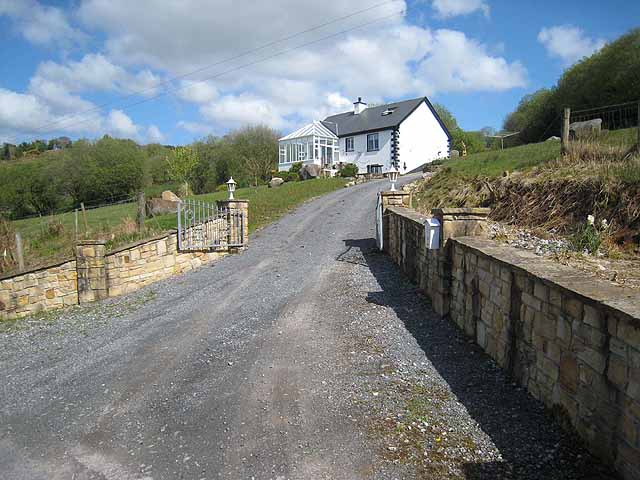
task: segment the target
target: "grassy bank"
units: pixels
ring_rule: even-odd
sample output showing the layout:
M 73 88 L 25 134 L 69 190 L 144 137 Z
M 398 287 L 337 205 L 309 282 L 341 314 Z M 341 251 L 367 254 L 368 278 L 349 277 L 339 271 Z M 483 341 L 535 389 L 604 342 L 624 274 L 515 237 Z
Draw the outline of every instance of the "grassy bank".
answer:
M 596 142 L 572 142 L 570 154 L 560 156 L 560 141 L 551 141 L 526 145 L 501 151 L 485 152 L 443 162 L 432 178 L 418 185 L 413 197 L 416 208 L 426 213 L 437 207 L 491 207 L 493 219 L 527 227 L 539 227 L 570 234 L 583 225 L 587 215 L 594 215 L 599 221 L 606 219 L 611 225 L 609 232 L 614 242 L 637 246 L 640 242 L 640 155 L 627 155 L 637 138 L 637 129 L 630 129 L 603 133 Z
M 303 182 L 288 182 L 278 188 L 272 189 L 262 186 L 254 188 L 243 188 L 236 191 L 236 198 L 249 200 L 249 227 L 251 232 L 275 220 L 307 200 L 343 187 L 346 182 L 340 178 L 310 180 Z M 70 257 L 73 253 L 73 245 L 75 234 L 75 217 L 73 212 L 44 217 L 25 219 L 11 222 L 11 227 L 21 234 L 24 240 L 25 260 L 28 268 Z M 134 202 L 88 210 L 85 217 L 80 213 L 78 218 L 80 234 L 89 238 L 104 238 L 109 240 L 109 247 L 114 248 L 118 246 L 145 237 L 135 232 L 135 224 L 136 206 Z M 146 220 L 148 236 L 176 227 L 176 215 L 172 214 Z M 216 192 L 192 197 L 199 200 L 210 202 L 227 198 L 227 192 Z

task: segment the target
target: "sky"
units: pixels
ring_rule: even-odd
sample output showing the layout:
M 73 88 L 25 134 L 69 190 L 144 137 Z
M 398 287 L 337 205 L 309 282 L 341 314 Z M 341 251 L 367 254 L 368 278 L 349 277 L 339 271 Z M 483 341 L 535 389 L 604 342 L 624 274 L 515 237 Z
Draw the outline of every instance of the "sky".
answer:
M 311 121 L 351 109 L 356 97 L 376 104 L 424 96 L 447 107 L 466 131 L 489 126 L 500 130 L 503 120 L 525 94 L 554 85 L 563 70 L 639 24 L 640 2 L 635 0 L 528 1 L 494 0 L 331 0 L 308 2 L 297 0 L 250 1 L 246 0 L 0 0 L 0 141 L 13 143 L 63 135 L 73 138 L 98 138 L 105 134 L 146 143 L 185 144 L 210 134 L 218 136 L 247 124 L 266 124 L 285 134 Z

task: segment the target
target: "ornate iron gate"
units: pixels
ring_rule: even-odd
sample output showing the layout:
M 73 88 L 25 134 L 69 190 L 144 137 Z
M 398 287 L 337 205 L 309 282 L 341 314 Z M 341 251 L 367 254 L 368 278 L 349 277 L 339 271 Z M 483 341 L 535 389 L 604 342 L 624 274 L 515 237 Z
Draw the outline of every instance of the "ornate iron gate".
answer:
M 242 212 L 226 208 L 221 208 L 214 204 L 193 200 L 184 200 L 178 203 L 178 250 L 183 251 L 202 251 L 233 247 L 239 247 L 245 245 L 244 230 L 244 224 L 247 220 Z

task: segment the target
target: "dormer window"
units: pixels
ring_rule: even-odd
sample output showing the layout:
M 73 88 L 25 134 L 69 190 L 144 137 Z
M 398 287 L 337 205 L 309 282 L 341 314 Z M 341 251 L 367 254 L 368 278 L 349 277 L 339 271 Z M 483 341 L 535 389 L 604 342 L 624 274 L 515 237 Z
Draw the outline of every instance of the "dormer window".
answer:
M 393 114 L 396 109 L 396 107 L 391 107 L 385 110 L 380 114 L 383 116 L 385 116 Z

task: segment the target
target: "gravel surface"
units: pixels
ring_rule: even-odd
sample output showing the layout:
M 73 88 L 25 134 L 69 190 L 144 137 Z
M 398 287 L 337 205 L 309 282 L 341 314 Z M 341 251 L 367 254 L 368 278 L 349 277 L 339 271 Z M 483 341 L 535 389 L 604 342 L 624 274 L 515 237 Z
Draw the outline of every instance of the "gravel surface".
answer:
M 332 193 L 307 204 L 253 236 L 247 251 L 124 297 L 0 326 L 0 470 L 2 479 L 371 479 L 459 478 L 607 478 L 606 470 L 555 425 L 540 405 L 515 386 L 487 358 L 449 324 L 436 318 L 423 298 L 403 279 L 389 259 L 375 251 L 373 242 L 375 193 L 388 185 L 385 181 L 360 185 Z

